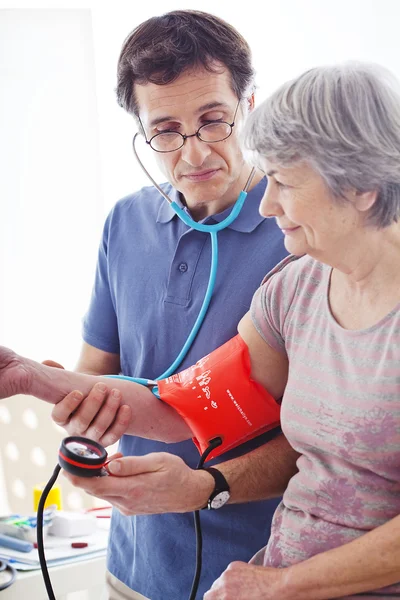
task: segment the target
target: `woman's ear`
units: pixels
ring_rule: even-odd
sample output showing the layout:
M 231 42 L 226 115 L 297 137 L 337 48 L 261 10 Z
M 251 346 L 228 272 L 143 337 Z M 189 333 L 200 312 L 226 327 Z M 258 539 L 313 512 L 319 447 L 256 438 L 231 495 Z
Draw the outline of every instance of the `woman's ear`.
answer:
M 374 204 L 377 198 L 378 192 L 376 190 L 364 192 L 356 191 L 352 192 L 352 200 L 356 208 L 361 212 L 365 212 L 370 210 Z

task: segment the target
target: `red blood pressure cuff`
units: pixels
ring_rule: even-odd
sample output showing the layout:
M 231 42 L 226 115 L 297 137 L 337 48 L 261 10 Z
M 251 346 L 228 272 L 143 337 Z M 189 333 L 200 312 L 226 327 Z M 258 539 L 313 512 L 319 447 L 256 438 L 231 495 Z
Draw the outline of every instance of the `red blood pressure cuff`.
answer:
M 202 455 L 213 438 L 221 437 L 223 443 L 209 454 L 207 461 L 279 425 L 280 421 L 280 406 L 270 394 L 259 384 L 250 378 L 250 359 L 247 346 L 241 337 L 238 335 L 200 360 L 193 366 L 179 373 L 158 382 L 158 389 L 161 400 L 173 407 L 181 416 L 193 432 L 193 441 Z

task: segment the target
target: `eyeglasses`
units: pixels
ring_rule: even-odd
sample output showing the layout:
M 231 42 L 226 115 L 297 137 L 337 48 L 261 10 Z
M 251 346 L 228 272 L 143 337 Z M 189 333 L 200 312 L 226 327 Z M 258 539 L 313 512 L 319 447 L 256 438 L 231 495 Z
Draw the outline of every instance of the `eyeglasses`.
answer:
M 198 128 L 196 132 L 190 135 L 182 134 L 176 131 L 168 131 L 159 133 L 153 136 L 148 140 L 142 123 L 139 116 L 139 121 L 142 127 L 145 136 L 146 142 L 154 151 L 162 153 L 172 152 L 182 148 L 187 139 L 192 137 L 196 137 L 201 141 L 207 143 L 215 143 L 227 139 L 232 133 L 233 128 L 235 124 L 235 120 L 240 101 L 239 100 L 235 110 L 232 123 L 228 123 L 223 121 L 212 121 L 205 124 Z

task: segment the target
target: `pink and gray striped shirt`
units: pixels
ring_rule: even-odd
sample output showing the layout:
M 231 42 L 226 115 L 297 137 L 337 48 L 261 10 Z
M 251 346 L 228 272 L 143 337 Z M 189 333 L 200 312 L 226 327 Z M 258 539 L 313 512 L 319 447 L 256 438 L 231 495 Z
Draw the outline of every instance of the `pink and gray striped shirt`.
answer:
M 252 320 L 258 332 L 273 349 L 287 354 L 289 361 L 289 376 L 282 403 L 282 430 L 293 448 L 301 454 L 297 464 L 299 471 L 291 480 L 274 517 L 271 537 L 262 560 L 266 566 L 285 567 L 346 543 L 381 525 L 400 514 L 400 304 L 374 326 L 361 330 L 346 330 L 336 322 L 329 308 L 328 293 L 331 268 L 305 255 L 301 258 L 288 257 L 269 273 L 254 297 L 251 308 Z M 356 596 L 371 599 L 386 597 L 400 598 L 400 572 L 399 584 Z

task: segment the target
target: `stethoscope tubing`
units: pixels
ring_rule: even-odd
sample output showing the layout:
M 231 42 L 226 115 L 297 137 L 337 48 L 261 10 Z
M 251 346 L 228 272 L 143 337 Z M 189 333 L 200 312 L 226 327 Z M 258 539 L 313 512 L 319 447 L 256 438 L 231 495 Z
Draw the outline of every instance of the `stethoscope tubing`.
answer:
M 195 221 L 190 216 L 187 212 L 168 196 L 168 195 L 156 182 L 146 168 L 141 160 L 136 148 L 136 141 L 140 133 L 138 132 L 134 135 L 132 145 L 134 154 L 138 163 L 148 178 L 154 186 L 170 205 L 181 220 L 189 227 L 195 230 L 209 233 L 211 237 L 211 263 L 209 280 L 205 296 L 198 316 L 187 339 L 178 355 L 174 361 L 166 371 L 157 377 L 155 381 L 143 378 L 132 377 L 123 375 L 109 375 L 106 377 L 128 380 L 152 388 L 153 394 L 158 395 L 156 383 L 157 381 L 168 377 L 175 372 L 184 359 L 192 344 L 203 322 L 209 306 L 215 285 L 218 263 L 218 244 L 217 233 L 226 228 L 236 219 L 242 208 L 247 197 L 248 191 L 255 174 L 255 168 L 252 169 L 244 187 L 240 193 L 229 215 L 222 222 L 209 225 Z
M 17 573 L 16 569 L 7 561 L 3 559 L 0 559 L 0 573 L 3 572 L 3 573 L 7 572 L 9 573 L 9 577 L 8 581 L 3 582 L 0 582 L 0 591 L 1 591 L 9 587 L 14 583 L 16 579 Z

